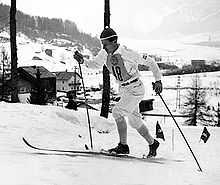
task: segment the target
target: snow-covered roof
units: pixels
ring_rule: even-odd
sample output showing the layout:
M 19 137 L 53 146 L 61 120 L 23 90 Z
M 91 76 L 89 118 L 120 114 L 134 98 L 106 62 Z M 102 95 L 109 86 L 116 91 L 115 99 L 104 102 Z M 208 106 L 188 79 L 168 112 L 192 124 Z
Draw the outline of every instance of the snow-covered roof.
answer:
M 74 72 L 68 72 L 64 71 L 62 72 L 57 72 L 55 73 L 57 77 L 57 80 L 67 80 L 76 75 L 79 76 L 79 74 Z
M 37 69 L 39 69 L 41 79 L 42 78 L 55 78 L 56 76 L 52 73 L 42 66 L 21 66 L 23 67 L 19 67 L 19 68 L 24 70 L 25 71 L 33 77 L 36 78 Z

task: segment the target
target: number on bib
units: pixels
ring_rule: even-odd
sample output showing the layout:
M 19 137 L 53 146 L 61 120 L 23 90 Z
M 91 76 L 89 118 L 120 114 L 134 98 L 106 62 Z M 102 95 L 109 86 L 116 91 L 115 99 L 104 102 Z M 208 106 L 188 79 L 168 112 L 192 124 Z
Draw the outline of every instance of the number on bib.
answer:
M 123 80 L 120 67 L 118 66 L 112 66 L 112 70 L 113 74 L 117 80 L 122 81 L 123 81 Z

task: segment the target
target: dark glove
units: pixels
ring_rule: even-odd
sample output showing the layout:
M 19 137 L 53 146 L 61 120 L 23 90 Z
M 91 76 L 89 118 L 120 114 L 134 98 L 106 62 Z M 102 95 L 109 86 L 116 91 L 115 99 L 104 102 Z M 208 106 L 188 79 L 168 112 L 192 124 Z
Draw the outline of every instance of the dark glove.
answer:
M 83 64 L 84 62 L 83 56 L 80 52 L 76 51 L 75 51 L 74 55 L 74 59 L 77 60 L 78 63 Z
M 163 88 L 161 80 L 157 81 L 151 84 L 153 84 L 153 90 L 157 93 L 155 94 L 160 94 L 162 92 Z

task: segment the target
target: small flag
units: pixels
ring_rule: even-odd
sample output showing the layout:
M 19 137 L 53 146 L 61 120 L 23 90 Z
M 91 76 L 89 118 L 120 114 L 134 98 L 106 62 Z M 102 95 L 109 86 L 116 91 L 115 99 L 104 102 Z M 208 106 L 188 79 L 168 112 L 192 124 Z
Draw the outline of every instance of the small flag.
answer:
M 85 149 L 88 150 L 89 150 L 89 148 L 85 143 Z
M 201 138 L 204 142 L 205 144 L 210 136 L 210 133 L 208 131 L 206 127 L 204 127 L 200 140 Z
M 156 129 L 156 138 L 160 138 L 164 140 L 165 142 L 165 138 L 162 130 L 160 125 L 159 124 L 157 120 Z

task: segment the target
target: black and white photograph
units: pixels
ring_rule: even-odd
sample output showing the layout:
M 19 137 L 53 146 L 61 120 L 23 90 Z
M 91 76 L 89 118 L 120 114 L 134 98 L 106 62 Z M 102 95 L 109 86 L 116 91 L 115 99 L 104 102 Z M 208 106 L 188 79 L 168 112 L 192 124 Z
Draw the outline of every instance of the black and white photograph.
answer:
M 79 0 L 0 0 L 0 165 L 0 185 L 216 185 L 220 184 L 220 70 L 220 0 L 214 0 Z

